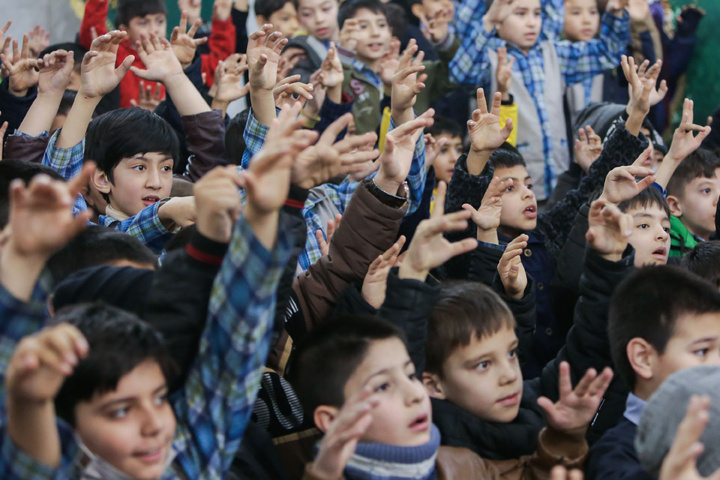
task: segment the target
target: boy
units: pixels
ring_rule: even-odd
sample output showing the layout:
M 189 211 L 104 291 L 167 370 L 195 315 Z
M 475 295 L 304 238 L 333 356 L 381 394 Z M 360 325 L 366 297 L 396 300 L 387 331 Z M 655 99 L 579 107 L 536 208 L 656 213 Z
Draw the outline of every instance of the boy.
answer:
M 434 167 L 436 182 L 442 181 L 449 183 L 453 173 L 455 164 L 457 160 L 463 153 L 463 140 L 464 132 L 461 126 L 456 122 L 451 119 L 444 117 L 436 116 L 434 124 L 426 130 L 426 133 L 432 136 L 435 142 L 444 142 L 438 152 L 432 165 Z
M 514 56 L 516 62 L 511 92 L 519 109 L 518 149 L 525 158 L 531 175 L 537 185 L 536 194 L 539 200 L 545 200 L 554 188 L 557 176 L 569 168 L 569 153 L 565 115 L 562 109 L 562 86 L 575 84 L 617 65 L 629 39 L 629 20 L 624 8 L 628 0 L 610 0 L 602 20 L 602 39 L 579 43 L 558 40 L 542 32 L 543 24 L 540 0 L 495 0 L 485 14 L 485 1 L 474 1 L 464 6 L 465 15 L 472 19 L 484 19 L 458 26 L 462 44 L 450 65 L 451 77 L 460 84 L 476 85 L 483 72 L 493 71 L 497 60 L 495 52 L 499 47 L 508 46 L 508 54 Z M 492 91 L 498 90 L 493 82 Z
M 697 365 L 720 365 L 720 294 L 714 286 L 685 271 L 669 266 L 646 267 L 632 274 L 617 287 L 610 308 L 608 337 L 612 361 L 630 391 L 623 417 L 615 427 L 607 431 L 592 449 L 587 475 L 592 479 L 629 478 L 650 478 L 644 471 L 638 459 L 633 441 L 642 412 L 647 401 L 669 375 L 681 369 Z
M 306 31 L 306 35 L 297 35 L 290 40 L 283 51 L 283 56 L 287 59 L 299 57 L 294 68 L 289 72 L 293 75 L 301 74 L 301 82 L 308 83 L 312 74 L 319 69 L 327 55 L 331 40 L 337 42 L 339 29 L 338 24 L 338 0 L 293 0 L 292 2 L 297 14 L 299 25 Z
M 600 28 L 600 14 L 596 0 L 565 0 L 565 20 L 562 34 L 565 39 L 571 42 L 587 42 L 594 39 Z M 573 119 L 579 111 L 586 107 L 590 102 L 599 102 L 603 100 L 603 90 L 602 75 L 598 75 L 586 78 L 581 82 L 571 86 L 565 91 Z
M 129 56 L 134 56 L 133 67 L 144 68 L 142 60 L 137 56 L 136 47 L 142 36 L 157 35 L 159 39 L 167 36 L 167 10 L 164 0 L 119 0 L 117 14 L 115 23 L 118 29 L 127 32 L 127 39 L 120 44 L 117 64 L 121 63 Z M 202 71 L 211 79 L 219 61 L 235 52 L 235 29 L 230 18 L 230 8 L 220 8 L 216 5 L 214 9 L 212 33 L 207 40 L 211 51 L 210 55 L 202 55 Z M 90 0 L 86 3 L 79 36 L 81 45 L 89 49 L 95 37 L 108 33 L 106 22 L 109 5 L 109 0 Z M 129 107 L 138 102 L 141 78 L 131 73 L 124 78 L 120 85 L 120 107 Z M 153 82 L 144 81 L 146 88 L 154 90 L 159 87 L 164 97 L 164 88 Z M 206 39 L 197 40 L 190 38 L 189 42 L 194 48 Z M 174 46 L 182 50 L 188 42 L 180 43 L 174 40 Z M 185 40 L 186 32 L 182 31 L 177 40 Z
M 291 38 L 298 29 L 299 26 L 297 12 L 291 0 L 268 0 L 260 2 L 256 2 L 254 6 L 256 16 L 259 25 L 272 24 L 276 30 L 281 32 L 283 36 Z

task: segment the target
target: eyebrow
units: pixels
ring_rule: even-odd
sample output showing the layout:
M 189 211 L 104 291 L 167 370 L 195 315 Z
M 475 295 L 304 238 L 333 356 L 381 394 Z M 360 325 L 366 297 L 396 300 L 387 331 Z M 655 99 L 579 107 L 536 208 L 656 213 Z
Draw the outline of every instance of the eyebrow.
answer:
M 100 406 L 99 409 L 104 410 L 111 406 L 116 404 L 127 403 L 132 401 L 137 397 L 126 397 L 110 401 Z M 153 391 L 153 396 L 158 395 L 161 391 L 169 389 L 168 388 L 167 384 L 162 384 Z
M 378 371 L 374 373 L 367 377 L 363 385 L 364 386 L 373 378 L 384 374 L 388 374 L 390 370 L 390 368 L 385 368 L 383 369 Z M 409 365 L 413 363 L 411 359 L 409 359 L 403 364 L 403 368 L 405 368 Z
M 719 337 L 703 337 L 705 338 L 698 339 L 692 342 L 689 346 L 691 346 L 703 343 L 713 343 L 717 341 Z

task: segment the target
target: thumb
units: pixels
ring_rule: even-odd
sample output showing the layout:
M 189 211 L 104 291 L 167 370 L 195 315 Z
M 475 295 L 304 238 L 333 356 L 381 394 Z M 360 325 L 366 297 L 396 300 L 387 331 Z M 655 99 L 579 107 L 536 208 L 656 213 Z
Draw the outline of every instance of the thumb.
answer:
M 135 59 L 135 55 L 130 55 L 125 58 L 121 64 L 116 68 L 115 72 L 118 79 L 122 79 L 127 73 L 130 70 Z M 137 74 L 134 69 L 133 73 Z

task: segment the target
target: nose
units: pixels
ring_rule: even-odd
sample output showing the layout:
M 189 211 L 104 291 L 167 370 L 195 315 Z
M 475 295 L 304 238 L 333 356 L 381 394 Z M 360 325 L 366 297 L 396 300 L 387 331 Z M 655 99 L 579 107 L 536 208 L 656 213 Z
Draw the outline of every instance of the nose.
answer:
M 656 238 L 664 243 L 667 239 L 669 235 L 669 233 L 661 226 L 658 227 L 659 230 Z
M 404 382 L 404 392 L 405 404 L 410 405 L 421 402 L 427 394 L 425 389 L 421 382 L 416 380 L 415 381 L 408 379 Z
M 157 168 L 147 168 L 146 188 L 157 189 L 161 188 L 160 173 Z
M 163 430 L 163 422 L 160 416 L 154 411 L 155 409 L 148 405 L 148 406 L 142 408 L 141 433 L 144 436 L 150 437 L 158 435 Z
M 507 385 L 512 384 L 516 382 L 518 378 L 518 369 L 514 367 L 513 360 L 508 358 L 503 362 L 502 362 L 499 380 L 500 385 Z
M 522 198 L 524 200 L 530 199 L 530 198 L 534 197 L 534 193 L 533 190 L 523 185 Z
M 317 26 L 322 24 L 323 16 L 322 12 L 320 10 L 316 10 L 314 13 L 314 20 Z

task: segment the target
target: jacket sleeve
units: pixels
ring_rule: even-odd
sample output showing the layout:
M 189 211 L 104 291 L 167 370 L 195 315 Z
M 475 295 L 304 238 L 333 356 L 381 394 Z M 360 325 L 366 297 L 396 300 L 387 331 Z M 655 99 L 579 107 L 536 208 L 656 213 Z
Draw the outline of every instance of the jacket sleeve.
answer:
M 537 317 L 536 310 L 536 296 L 535 281 L 528 274 L 528 282 L 523 297 L 519 299 L 510 296 L 506 293 L 500 277 L 496 272 L 492 284 L 492 289 L 499 294 L 503 301 L 507 304 L 515 319 L 516 324 L 515 331 L 519 342 L 518 351 L 518 356 L 520 360 L 521 366 L 525 366 L 527 360 L 531 358 Z
M 395 240 L 400 223 L 405 212 L 405 208 L 397 208 L 386 203 L 370 191 L 371 180 L 364 180 L 356 191 L 337 230 L 334 234 L 329 245 L 329 254 L 310 266 L 307 271 L 297 277 L 293 289 L 296 293 L 309 330 L 314 326 L 327 321 L 338 300 L 350 283 L 364 278 L 369 266 L 375 258 L 391 247 Z
M 91 30 L 94 26 L 98 37 L 107 33 L 107 28 L 105 24 L 108 12 L 109 0 L 86 0 L 84 13 L 80 28 L 79 37 L 79 43 L 85 48 L 89 50 L 93 39 Z M 80 59 L 76 59 L 78 62 Z
M 3 158 L 12 158 L 34 163 L 42 163 L 43 156 L 49 141 L 49 136 L 46 134 L 34 137 L 18 133 L 7 137 L 7 141 L 3 153 Z
M 236 44 L 236 32 L 232 17 L 229 17 L 225 20 L 213 18 L 210 34 L 208 40 L 209 53 L 201 55 L 202 61 L 202 72 L 206 74 L 207 85 L 211 87 L 214 80 L 214 72 L 219 62 L 224 60 L 229 56 L 235 52 Z
M 8 121 L 8 127 L 7 132 L 13 132 L 19 128 L 32 104 L 37 97 L 37 87 L 33 87 L 29 89 L 24 97 L 18 97 L 9 92 L 9 79 L 5 77 L 0 84 L 0 110 L 2 113 L 2 122 Z
M 539 434 L 537 451 L 530 457 L 523 457 L 519 460 L 524 469 L 520 478 L 530 480 L 544 480 L 550 478 L 550 472 L 554 466 L 561 465 L 569 469 L 582 469 L 588 450 L 588 445 L 582 433 L 570 434 L 558 431 L 546 426 Z
M 187 147 L 190 155 L 184 176 L 195 182 L 217 165 L 226 164 L 223 158 L 225 147 L 225 123 L 220 111 L 214 109 L 213 111 L 181 117 L 184 130 L 186 134 Z

